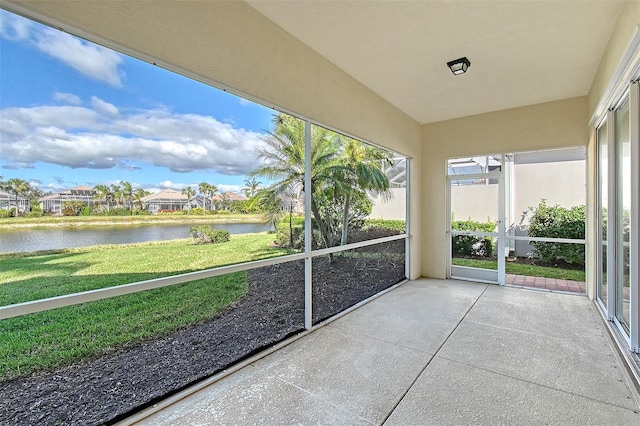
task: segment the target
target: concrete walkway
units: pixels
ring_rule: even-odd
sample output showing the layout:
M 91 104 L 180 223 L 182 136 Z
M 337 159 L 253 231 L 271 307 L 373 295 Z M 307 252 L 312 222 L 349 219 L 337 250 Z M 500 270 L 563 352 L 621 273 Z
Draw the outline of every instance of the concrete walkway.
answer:
M 147 425 L 380 425 L 492 425 L 496 424 L 621 425 L 640 425 L 639 401 L 620 360 L 613 350 L 597 312 L 587 297 L 463 282 L 421 279 L 406 284 L 220 381 L 140 422 Z

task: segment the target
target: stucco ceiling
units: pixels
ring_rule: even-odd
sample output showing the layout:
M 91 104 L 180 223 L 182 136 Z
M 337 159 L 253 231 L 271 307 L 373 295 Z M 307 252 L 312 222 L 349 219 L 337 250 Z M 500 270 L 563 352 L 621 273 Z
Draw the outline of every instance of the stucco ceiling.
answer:
M 271 1 L 249 0 L 252 7 L 420 123 L 426 123 L 579 96 L 587 95 L 622 4 L 618 1 L 389 1 Z M 466 75 L 454 76 L 446 66 L 446 62 L 466 55 L 472 63 Z

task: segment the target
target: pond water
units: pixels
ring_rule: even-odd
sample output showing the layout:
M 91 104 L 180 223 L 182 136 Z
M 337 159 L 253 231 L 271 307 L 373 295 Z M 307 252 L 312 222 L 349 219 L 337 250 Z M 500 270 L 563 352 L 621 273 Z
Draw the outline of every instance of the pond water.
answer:
M 23 229 L 9 230 L 0 232 L 0 253 L 23 252 L 91 246 L 105 244 L 124 244 L 151 241 L 161 241 L 188 237 L 188 229 L 194 224 L 178 225 L 168 225 L 117 226 L 97 227 L 54 227 L 43 229 Z M 210 226 L 215 229 L 226 229 L 232 234 L 265 232 L 271 230 L 272 226 L 267 223 L 217 223 Z

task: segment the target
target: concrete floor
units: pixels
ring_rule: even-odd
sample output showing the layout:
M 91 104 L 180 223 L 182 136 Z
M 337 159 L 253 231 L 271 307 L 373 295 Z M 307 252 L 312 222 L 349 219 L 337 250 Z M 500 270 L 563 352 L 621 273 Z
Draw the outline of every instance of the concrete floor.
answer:
M 457 425 L 480 424 L 640 425 L 639 400 L 620 360 L 613 350 L 598 313 L 586 297 L 455 281 L 421 279 L 407 283 L 345 316 L 140 422 L 144 425 L 316 425 Z

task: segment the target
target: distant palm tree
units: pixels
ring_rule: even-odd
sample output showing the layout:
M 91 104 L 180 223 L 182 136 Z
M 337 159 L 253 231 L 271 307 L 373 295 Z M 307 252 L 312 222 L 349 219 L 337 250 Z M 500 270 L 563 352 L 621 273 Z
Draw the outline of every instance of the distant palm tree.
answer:
M 248 198 L 252 198 L 257 193 L 262 182 L 258 181 L 255 177 L 251 177 L 250 179 L 246 179 L 244 180 L 245 186 L 242 190 Z
M 111 188 L 108 186 L 103 184 L 99 184 L 93 187 L 96 192 L 95 198 L 102 200 L 106 203 L 107 211 L 111 210 L 111 205 L 110 205 L 113 195 Z
M 17 178 L 12 178 L 4 183 L 4 188 L 6 192 L 15 196 L 15 204 L 16 212 L 15 216 L 18 217 L 19 207 L 19 197 L 23 196 L 24 197 L 28 195 L 31 189 L 31 187 L 28 181 Z
M 120 184 L 122 189 L 121 190 L 121 195 L 124 201 L 129 208 L 130 212 L 130 214 L 133 214 L 133 189 L 132 184 L 126 181 L 121 181 Z
M 152 193 L 141 188 L 139 188 L 135 190 L 133 194 L 133 199 L 134 197 L 135 201 L 139 203 L 139 210 L 143 210 L 143 204 L 141 200 L 142 198 L 147 196 L 151 194 Z
M 116 202 L 116 207 L 121 207 L 123 200 L 123 195 L 121 186 L 117 184 L 111 184 L 110 188 L 113 200 Z
M 228 192 L 223 192 L 225 193 L 221 193 L 221 195 L 220 206 L 222 210 L 229 210 L 230 208 L 231 201 L 230 196 Z
M 192 187 L 188 186 L 182 189 L 182 194 L 183 194 L 188 197 L 187 198 L 188 202 L 187 201 L 187 206 L 188 214 L 190 214 L 191 206 L 191 200 L 196 193 L 196 192 Z
M 104 200 L 104 201 L 107 206 L 107 211 L 111 210 L 111 189 L 106 185 L 100 184 L 93 187 L 93 188 L 96 192 L 95 198 L 99 200 Z
M 210 200 L 211 211 L 212 210 L 214 209 L 214 203 L 213 198 L 218 191 L 218 187 L 216 185 L 210 184 L 206 182 L 203 182 L 198 185 L 199 192 L 204 196 L 208 196 Z M 206 203 L 202 203 L 205 204 L 204 207 L 206 211 Z

